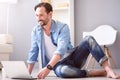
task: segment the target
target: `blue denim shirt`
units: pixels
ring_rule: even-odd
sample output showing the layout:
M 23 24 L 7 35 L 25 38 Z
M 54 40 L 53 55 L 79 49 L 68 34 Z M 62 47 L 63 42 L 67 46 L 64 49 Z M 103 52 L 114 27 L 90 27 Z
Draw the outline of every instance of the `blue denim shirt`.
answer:
M 52 42 L 57 48 L 55 52 L 57 54 L 59 54 L 63 57 L 68 50 L 72 49 L 73 46 L 71 45 L 70 38 L 70 32 L 67 24 L 62 23 L 57 21 L 57 22 L 53 20 L 52 21 L 52 25 L 50 33 L 51 40 Z M 44 36 L 43 28 L 39 25 L 37 25 L 37 26 L 33 28 L 31 35 L 31 49 L 28 56 L 28 61 L 26 62 L 31 63 L 35 63 L 37 60 L 39 54 L 41 54 L 42 63 L 42 67 L 45 67 L 50 60 L 47 58 L 45 54 L 46 54 L 45 46 L 44 41 L 43 34 Z

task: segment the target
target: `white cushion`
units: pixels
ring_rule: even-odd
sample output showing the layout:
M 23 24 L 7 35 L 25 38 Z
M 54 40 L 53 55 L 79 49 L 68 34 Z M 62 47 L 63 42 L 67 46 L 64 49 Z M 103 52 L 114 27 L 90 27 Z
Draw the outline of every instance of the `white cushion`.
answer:
M 0 54 L 3 53 L 9 53 L 13 52 L 13 46 L 9 44 L 0 44 Z
M 0 44 L 12 44 L 13 43 L 13 39 L 11 35 L 9 34 L 0 34 Z

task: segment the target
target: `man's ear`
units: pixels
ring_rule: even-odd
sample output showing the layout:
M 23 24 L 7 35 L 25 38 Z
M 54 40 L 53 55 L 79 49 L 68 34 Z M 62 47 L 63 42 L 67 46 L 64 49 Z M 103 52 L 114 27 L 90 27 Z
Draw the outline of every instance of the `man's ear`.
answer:
M 53 12 L 51 11 L 50 13 L 49 11 L 49 15 L 52 17 Z

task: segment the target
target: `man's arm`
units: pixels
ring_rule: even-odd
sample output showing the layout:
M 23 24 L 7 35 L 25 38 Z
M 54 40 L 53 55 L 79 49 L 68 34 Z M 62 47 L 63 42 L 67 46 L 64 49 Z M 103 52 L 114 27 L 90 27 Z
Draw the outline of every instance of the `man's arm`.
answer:
M 29 63 L 28 66 L 28 70 L 31 75 L 34 65 L 34 63 Z
M 61 59 L 61 55 L 59 54 L 55 54 L 52 58 L 48 64 L 52 66 L 53 68 L 57 62 Z
M 31 33 L 31 48 L 28 54 L 28 61 L 27 59 L 28 65 L 28 70 L 31 75 L 31 73 L 32 71 L 35 63 L 37 60 L 38 55 L 39 51 L 39 48 L 37 42 L 36 31 L 36 27 L 34 27 Z

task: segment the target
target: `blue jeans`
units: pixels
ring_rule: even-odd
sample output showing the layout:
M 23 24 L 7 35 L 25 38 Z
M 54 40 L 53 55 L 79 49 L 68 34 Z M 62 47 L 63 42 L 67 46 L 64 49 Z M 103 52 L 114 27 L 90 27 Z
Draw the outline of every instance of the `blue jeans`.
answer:
M 91 53 L 92 55 L 96 60 L 98 62 L 101 64 L 106 60 L 107 60 L 107 58 L 104 53 L 102 49 L 95 40 L 92 36 L 88 36 L 86 37 L 85 37 L 82 41 L 79 46 L 77 46 L 73 52 L 67 57 L 62 60 L 55 65 L 54 70 L 55 74 L 59 77 L 68 78 L 77 78 L 86 77 L 87 75 L 87 70 L 81 70 L 81 69 L 85 63 L 89 54 Z

